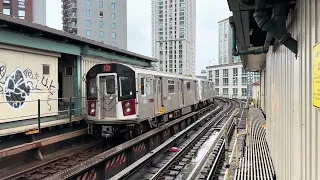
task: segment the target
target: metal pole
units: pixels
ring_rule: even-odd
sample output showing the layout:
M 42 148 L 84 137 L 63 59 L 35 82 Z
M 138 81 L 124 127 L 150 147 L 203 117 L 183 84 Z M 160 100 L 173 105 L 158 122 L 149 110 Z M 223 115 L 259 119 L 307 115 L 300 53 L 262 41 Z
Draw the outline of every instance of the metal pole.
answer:
M 249 139 L 250 133 L 250 120 L 251 122 L 250 117 L 250 110 L 248 106 L 248 134 L 247 135 Z M 248 142 L 248 147 L 249 145 L 249 140 Z
M 38 129 L 40 133 L 40 127 L 41 129 L 40 124 L 40 119 L 41 117 L 40 112 L 41 114 L 40 109 L 40 99 L 38 99 Z
M 70 97 L 69 102 L 69 120 L 71 124 L 72 112 L 71 114 L 72 108 L 72 97 Z
M 225 130 L 225 154 L 226 170 L 226 174 L 227 180 L 231 179 L 230 178 L 229 173 L 230 164 L 229 164 L 228 149 L 228 131 L 226 127 Z
M 235 137 L 236 151 L 236 167 L 238 170 L 239 166 L 239 162 L 238 147 L 238 143 L 237 145 L 238 141 L 238 115 L 236 115 L 235 118 Z

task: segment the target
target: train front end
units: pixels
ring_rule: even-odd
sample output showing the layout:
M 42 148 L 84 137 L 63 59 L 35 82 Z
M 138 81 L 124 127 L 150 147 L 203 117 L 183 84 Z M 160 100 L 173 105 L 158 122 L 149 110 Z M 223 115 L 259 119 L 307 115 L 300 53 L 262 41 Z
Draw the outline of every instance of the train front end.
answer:
M 87 96 L 87 113 L 88 133 L 100 136 L 107 137 L 113 136 L 117 132 L 125 131 L 130 124 L 134 124 L 137 120 L 136 93 L 136 88 L 135 71 L 131 67 L 121 64 L 111 63 L 109 64 L 100 64 L 96 65 L 89 70 L 86 76 Z

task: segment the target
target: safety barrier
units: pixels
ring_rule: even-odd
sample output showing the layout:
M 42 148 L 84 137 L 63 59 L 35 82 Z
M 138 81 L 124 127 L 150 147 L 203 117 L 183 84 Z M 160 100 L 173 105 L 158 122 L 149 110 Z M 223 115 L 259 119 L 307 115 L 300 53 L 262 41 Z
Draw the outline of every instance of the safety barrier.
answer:
M 85 108 L 86 107 L 82 107 L 81 103 L 86 97 L 71 97 L 69 98 L 45 99 L 12 101 L 0 102 L 0 106 L 2 110 L 7 111 L 2 113 L 0 120 L 0 124 L 3 123 L 7 123 L 16 121 L 27 120 L 37 120 L 38 127 L 32 133 L 40 132 L 41 127 L 41 123 L 57 120 L 65 119 L 69 119 L 69 122 L 75 121 L 80 119 Z M 9 108 L 9 111 L 4 109 Z

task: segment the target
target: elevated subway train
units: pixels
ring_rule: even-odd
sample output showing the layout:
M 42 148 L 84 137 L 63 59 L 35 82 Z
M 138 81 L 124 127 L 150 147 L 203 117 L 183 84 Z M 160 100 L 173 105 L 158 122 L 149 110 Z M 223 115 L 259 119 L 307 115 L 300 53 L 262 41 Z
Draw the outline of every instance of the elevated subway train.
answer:
M 130 66 L 118 63 L 112 63 L 108 64 L 98 64 L 92 67 L 88 72 L 86 76 L 87 96 L 87 116 L 86 120 L 88 124 L 88 133 L 96 136 L 109 137 L 119 133 L 123 133 L 130 137 L 135 134 L 139 134 L 144 132 L 170 120 L 194 111 L 212 102 L 215 95 L 213 82 L 201 79 L 179 75 L 159 72 Z

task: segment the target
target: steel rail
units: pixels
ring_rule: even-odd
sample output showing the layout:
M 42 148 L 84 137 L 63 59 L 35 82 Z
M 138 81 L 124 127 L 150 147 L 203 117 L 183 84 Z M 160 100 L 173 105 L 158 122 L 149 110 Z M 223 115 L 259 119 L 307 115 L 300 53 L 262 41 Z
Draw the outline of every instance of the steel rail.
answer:
M 215 113 L 217 113 L 217 109 L 213 110 L 215 105 L 210 105 L 196 112 L 190 113 L 167 123 L 161 126 L 146 133 L 110 149 L 104 152 L 77 164 L 72 167 L 63 170 L 47 178 L 48 179 L 64 179 L 75 178 L 89 172 L 89 171 L 95 174 L 98 179 L 105 179 L 110 178 L 114 175 L 132 164 L 140 159 L 144 155 L 152 151 L 159 146 L 169 138 L 163 137 L 167 131 L 170 134 L 167 136 L 173 136 L 187 127 L 191 124 L 195 124 L 200 125 L 198 121 L 189 124 L 189 120 L 194 119 L 194 122 L 198 116 L 204 119 L 211 117 Z M 140 151 L 136 151 L 140 146 L 145 147 Z M 119 163 L 116 165 L 114 164 Z
M 191 125 L 186 129 L 177 134 L 170 139 L 169 139 L 164 143 L 160 146 L 152 151 L 152 152 L 146 155 L 138 161 L 129 166 L 125 169 L 111 178 L 110 180 L 115 179 L 113 180 L 122 179 L 127 179 L 137 172 L 147 164 L 150 162 L 157 156 L 166 150 L 175 142 L 182 137 L 187 134 L 192 130 L 199 124 L 208 117 L 205 117 L 207 116 L 201 118 L 192 125 Z M 201 131 L 194 138 L 195 139 L 204 131 Z M 213 120 L 212 120 L 208 123 L 212 123 Z M 220 107 L 219 109 L 216 110 L 220 110 Z M 209 126 L 204 126 L 207 127 Z
M 154 159 L 159 156 L 159 155 L 170 147 L 172 146 L 173 142 L 178 140 L 192 129 L 194 129 L 194 127 L 189 125 L 188 130 L 181 132 L 174 137 L 164 143 L 159 147 L 136 162 L 114 176 L 110 179 L 130 179 L 131 176 L 135 175 L 143 168 Z M 223 111 L 217 114 L 215 118 L 213 118 L 203 126 L 203 128 L 198 131 L 185 147 L 181 150 L 162 167 L 151 179 L 155 179 L 169 167 L 170 167 L 177 158 L 178 157 L 186 151 L 190 145 L 195 143 L 195 141 L 201 137 L 207 132 L 218 124 L 225 117 L 224 113 L 228 111 L 232 110 L 232 105 L 233 104 L 228 101 L 227 102 L 224 106 L 226 106 Z M 197 121 L 202 121 L 202 119 L 201 119 Z M 217 130 L 220 129 L 219 127 Z
M 216 166 L 217 166 L 219 161 L 221 161 L 222 155 L 225 155 L 222 152 L 222 150 L 225 146 L 226 145 L 224 140 L 223 139 L 223 144 L 220 149 L 218 153 L 217 157 L 214 162 L 211 168 L 210 169 L 208 176 L 207 175 L 206 180 L 211 180 L 215 174 L 214 174 L 216 170 Z M 242 110 L 240 118 L 239 116 L 238 118 L 242 119 L 243 117 L 243 113 L 244 113 L 246 108 L 248 105 L 248 100 L 245 104 L 246 107 L 243 109 Z M 230 164 L 232 161 L 233 155 L 235 148 L 235 146 L 234 145 L 232 152 L 231 151 L 231 156 L 228 163 Z M 227 135 L 233 137 L 231 136 L 233 132 L 233 131 L 229 131 Z M 223 178 L 225 179 L 226 177 L 227 172 L 229 169 L 230 168 L 226 169 L 226 173 L 225 173 Z M 236 145 L 237 141 L 237 140 L 235 140 L 234 142 Z M 241 106 L 241 103 L 240 104 Z
M 172 165 L 175 160 L 181 155 L 179 153 L 171 159 L 158 173 L 154 175 L 151 179 L 155 179 L 159 177 L 159 175 L 165 171 L 168 167 Z M 212 144 L 212 146 L 208 149 L 211 149 L 216 145 L 222 134 L 220 132 L 223 132 L 224 127 L 226 127 L 226 123 L 227 125 L 229 121 L 228 119 L 227 121 L 223 127 L 221 129 L 218 135 Z M 209 154 L 205 154 L 199 164 L 198 162 L 195 168 L 194 166 L 192 173 L 191 171 L 191 174 L 196 171 L 198 171 L 198 169 L 196 168 L 202 167 L 203 163 L 204 163 L 203 160 L 207 158 Z M 198 135 L 198 136 L 208 129 L 211 128 L 213 128 L 209 126 L 213 123 L 210 123 L 207 127 L 202 130 Z M 225 115 L 221 116 L 223 117 L 217 117 L 221 120 L 225 117 L 227 116 Z M 229 110 L 230 109 L 226 109 L 226 111 L 221 113 L 227 113 L 225 112 Z M 195 140 L 197 139 L 195 137 L 192 141 L 192 142 Z M 233 117 L 233 113 L 230 117 L 231 118 Z M 216 119 L 211 120 L 214 122 L 215 120 Z M 188 145 L 187 145 L 185 149 L 187 149 Z M 231 108 L 230 110 L 232 110 L 232 105 Z M 216 127 L 214 126 L 213 126 L 214 129 Z M 217 124 L 218 123 L 214 124 L 217 125 Z M 191 142 L 189 143 L 190 145 L 191 143 Z M 193 177 L 192 179 L 194 179 Z
M 229 135 L 232 130 L 232 123 L 235 116 L 238 112 L 239 111 L 238 109 L 234 111 L 233 112 L 232 114 L 224 125 L 219 132 L 219 133 L 214 142 L 206 153 L 206 154 L 202 160 L 196 166 L 190 174 L 187 179 L 188 180 L 196 179 L 196 178 L 199 174 L 201 170 L 207 161 L 210 154 L 212 154 L 212 153 L 218 142 L 225 134 L 224 129 L 228 129 L 227 135 Z M 220 148 L 225 146 L 225 141 L 223 141 L 223 145 Z

